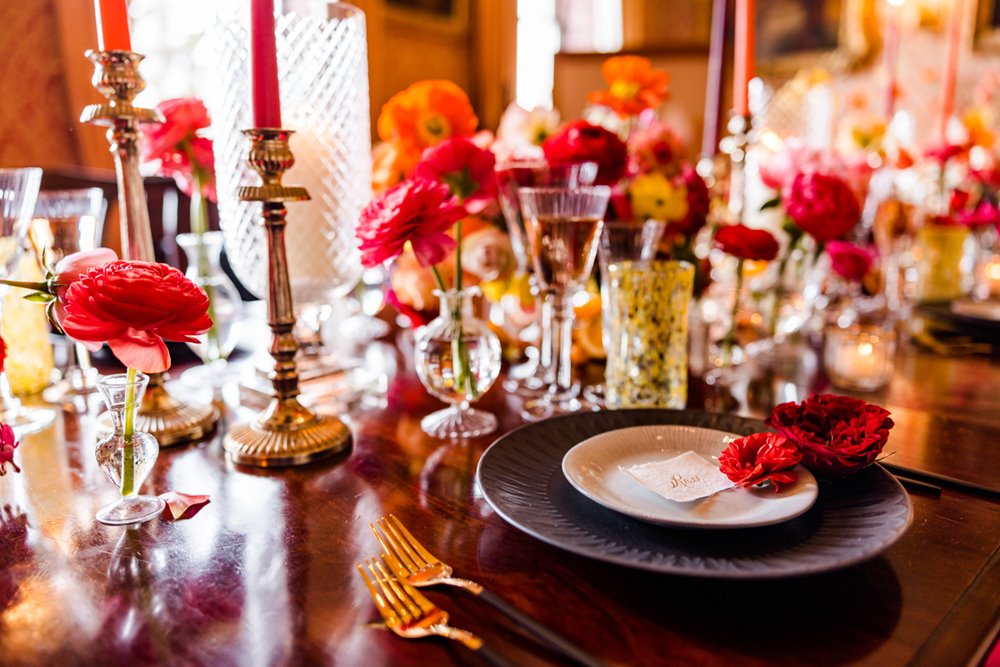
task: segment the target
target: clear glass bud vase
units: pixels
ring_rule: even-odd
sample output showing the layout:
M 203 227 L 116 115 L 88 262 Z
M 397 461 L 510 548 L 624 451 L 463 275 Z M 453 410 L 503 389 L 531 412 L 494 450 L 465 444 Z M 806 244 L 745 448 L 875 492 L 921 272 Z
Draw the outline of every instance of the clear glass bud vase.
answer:
M 214 326 L 206 333 L 198 336 L 199 343 L 188 345 L 202 360 L 205 366 L 185 372 L 185 380 L 194 379 L 200 386 L 206 379 L 217 384 L 225 378 L 226 361 L 239 340 L 242 327 L 243 303 L 235 285 L 221 268 L 221 257 L 224 241 L 222 232 L 206 232 L 202 234 L 178 234 L 177 243 L 186 253 L 188 264 L 186 276 L 205 291 L 210 300 L 209 314 Z M 192 371 L 196 378 L 188 378 L 186 374 Z
M 156 496 L 141 496 L 138 492 L 157 460 L 159 449 L 158 441 L 150 433 L 132 431 L 136 411 L 148 382 L 148 376 L 139 373 L 130 379 L 128 374 L 118 374 L 102 377 L 98 382 L 98 388 L 101 392 L 112 416 L 114 432 L 96 445 L 96 457 L 99 465 L 115 485 L 120 489 L 121 495 L 116 501 L 102 508 L 96 515 L 98 522 L 109 525 L 127 525 L 141 523 L 154 518 L 164 510 L 165 502 Z
M 422 431 L 436 438 L 465 438 L 489 434 L 497 429 L 497 420 L 493 414 L 470 408 L 471 404 L 487 392 L 499 376 L 501 362 L 501 347 L 498 337 L 481 321 L 473 315 L 473 298 L 480 293 L 478 288 L 434 292 L 440 300 L 440 316 L 415 332 L 415 365 L 420 380 L 432 395 L 450 404 L 449 408 L 432 413 L 421 421 Z

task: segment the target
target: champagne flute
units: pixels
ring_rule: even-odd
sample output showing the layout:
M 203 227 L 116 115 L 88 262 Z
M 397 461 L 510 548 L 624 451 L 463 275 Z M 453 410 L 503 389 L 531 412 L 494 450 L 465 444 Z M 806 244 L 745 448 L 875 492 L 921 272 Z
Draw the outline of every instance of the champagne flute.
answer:
M 22 255 L 27 229 L 39 190 L 42 170 L 37 168 L 0 169 L 0 278 L 9 280 Z M 55 415 L 53 410 L 27 409 L 12 395 L 5 371 L 0 373 L 0 423 L 8 424 L 19 436 L 40 430 L 52 422 Z M 9 288 L 0 285 L 0 322 L 3 321 L 2 302 Z
M 533 293 L 538 293 L 538 285 L 534 275 L 524 218 L 518 197 L 519 190 L 524 187 L 561 187 L 572 188 L 592 185 L 599 167 L 595 161 L 554 165 L 541 160 L 528 160 L 512 160 L 499 163 L 496 168 L 500 202 L 507 226 L 518 269 L 521 273 L 530 275 Z M 546 391 L 552 382 L 552 341 L 542 338 L 543 330 L 541 319 L 542 308 L 535 308 L 535 322 L 523 331 L 524 340 L 538 340 L 537 346 L 529 346 L 526 352 L 528 360 L 511 368 L 504 386 L 507 391 L 529 397 L 536 397 Z
M 34 209 L 34 215 L 28 230 L 28 236 L 42 270 L 53 267 L 66 256 L 77 252 L 94 250 L 101 238 L 107 205 L 101 188 L 43 191 L 39 193 Z M 67 366 L 64 371 L 62 380 L 43 392 L 44 399 L 51 403 L 72 403 L 75 397 L 92 393 L 97 389 L 97 372 L 90 363 L 89 351 L 82 345 L 64 337 L 69 351 Z
M 573 380 L 571 353 L 573 315 L 572 296 L 584 287 L 592 271 L 611 190 L 605 185 L 572 188 L 520 188 L 518 193 L 525 224 L 525 230 L 537 281 L 543 296 L 543 337 L 552 342 L 553 380 L 545 394 L 526 403 L 523 415 L 526 419 L 537 419 L 594 408 L 576 398 L 580 388 Z

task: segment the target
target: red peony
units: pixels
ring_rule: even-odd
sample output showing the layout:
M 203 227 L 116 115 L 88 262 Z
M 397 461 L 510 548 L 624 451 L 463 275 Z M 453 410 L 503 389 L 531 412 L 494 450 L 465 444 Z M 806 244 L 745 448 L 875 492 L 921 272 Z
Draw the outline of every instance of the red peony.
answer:
M 791 402 L 778 405 L 766 422 L 794 443 L 802 454 L 802 464 L 818 475 L 833 478 L 844 477 L 873 463 L 881 452 L 894 424 L 887 410 L 859 399 L 836 395 L 819 395 L 813 394 L 800 404 Z
M 833 240 L 826 245 L 826 250 L 830 258 L 833 271 L 846 280 L 853 282 L 861 282 L 869 271 L 876 257 L 876 252 L 874 248 L 857 245 L 849 242 Z
M 467 211 L 471 214 L 480 213 L 495 204 L 498 193 L 494 154 L 490 151 L 479 147 L 467 138 L 461 137 L 454 137 L 425 150 L 421 159 L 412 173 L 413 178 L 436 181 L 447 185 L 452 193 L 460 198 Z
M 599 165 L 595 184 L 614 185 L 625 174 L 628 158 L 626 144 L 615 134 L 606 129 L 583 120 L 577 120 L 564 126 L 545 141 L 542 146 L 547 162 L 556 165 L 592 161 Z
M 786 213 L 798 227 L 822 243 L 841 237 L 857 224 L 860 217 L 860 209 L 857 199 L 845 181 L 838 177 L 815 173 L 799 173 L 788 189 L 784 202 Z
M 0 476 L 6 474 L 6 470 L 5 466 L 9 464 L 15 472 L 20 472 L 20 468 L 14 463 L 14 450 L 19 446 L 12 428 L 6 424 L 0 424 Z
M 685 166 L 677 180 L 679 184 L 685 187 L 687 194 L 687 213 L 682 220 L 669 223 L 666 234 L 674 236 L 680 235 L 690 240 L 698 233 L 706 223 L 710 205 L 710 200 L 707 186 L 703 179 L 692 166 Z
M 778 242 L 774 235 L 765 230 L 753 229 L 741 224 L 736 224 L 720 228 L 715 236 L 715 242 L 726 253 L 742 259 L 772 261 L 778 254 L 780 247 Z
M 466 216 L 466 211 L 445 185 L 430 180 L 417 178 L 405 181 L 391 188 L 368 204 L 362 212 L 356 233 L 364 267 L 374 267 L 396 258 L 402 253 L 408 241 L 421 266 L 431 266 L 443 260 L 456 243 L 447 233 L 453 225 Z
M 793 483 L 797 478 L 797 474 L 788 471 L 800 462 L 802 455 L 795 446 L 785 436 L 772 433 L 755 433 L 731 442 L 719 457 L 720 471 L 740 487 L 748 487 L 770 481 L 776 492 L 780 491 L 780 485 Z
M 212 201 L 217 201 L 214 174 L 214 155 L 212 141 L 197 134 L 199 130 L 209 127 L 210 121 L 207 109 L 201 100 L 191 97 L 165 100 L 156 107 L 165 119 L 163 123 L 142 125 L 141 159 L 145 162 L 160 161 L 160 174 L 174 178 L 181 190 L 190 196 L 197 181 L 201 184 L 203 194 Z
M 212 322 L 207 312 L 209 303 L 207 295 L 178 270 L 163 264 L 132 261 L 114 261 L 89 271 L 85 276 L 72 283 L 61 300 L 64 312 L 61 324 L 67 335 L 91 347 L 95 347 L 106 342 L 119 360 L 127 366 L 148 373 L 163 372 L 170 367 L 170 356 L 163 339 L 181 342 L 198 342 L 195 336 L 210 330 Z

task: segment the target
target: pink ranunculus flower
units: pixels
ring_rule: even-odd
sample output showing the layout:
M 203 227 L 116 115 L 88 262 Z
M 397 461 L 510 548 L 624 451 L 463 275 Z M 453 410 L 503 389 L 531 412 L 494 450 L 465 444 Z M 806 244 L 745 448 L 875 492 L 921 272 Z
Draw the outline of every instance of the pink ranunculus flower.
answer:
M 20 468 L 14 463 L 14 451 L 19 445 L 16 439 L 13 429 L 6 424 L 0 424 L 0 476 L 6 474 L 6 466 L 10 465 L 15 472 L 20 472 Z
M 180 189 L 190 196 L 195 185 L 195 171 L 202 182 L 203 194 L 213 201 L 217 200 L 214 175 L 214 154 L 211 140 L 197 134 L 201 130 L 210 126 L 210 120 L 207 109 L 201 100 L 191 97 L 165 100 L 157 106 L 166 121 L 158 124 L 147 124 L 142 126 L 143 136 L 141 159 L 145 162 L 159 161 L 161 174 L 175 179 Z
M 860 218 L 860 207 L 856 196 L 844 180 L 838 177 L 814 172 L 797 174 L 783 198 L 786 213 L 798 227 L 821 243 L 841 237 L 857 224 Z
M 495 156 L 491 151 L 481 148 L 467 138 L 461 137 L 453 137 L 425 150 L 413 173 L 414 178 L 440 182 L 448 186 L 452 193 L 460 198 L 469 214 L 478 214 L 496 205 L 498 191 L 495 170 Z
M 783 194 L 785 190 L 800 173 L 808 173 L 819 171 L 823 165 L 823 156 L 820 151 L 809 146 L 797 138 L 790 138 L 785 141 L 780 151 L 772 155 L 760 165 L 760 178 L 766 186 Z
M 964 225 L 973 229 L 983 229 L 994 225 L 1000 232 L 1000 206 L 994 204 L 989 201 L 984 199 L 974 209 L 958 212 L 956 216 L 959 221 Z
M 628 173 L 633 176 L 658 170 L 672 176 L 679 171 L 687 149 L 680 135 L 669 124 L 659 121 L 655 121 L 647 127 L 635 131 L 628 139 L 629 159 Z
M 826 250 L 830 258 L 833 271 L 846 280 L 853 282 L 861 282 L 869 271 L 877 255 L 877 251 L 872 247 L 867 247 L 844 241 L 832 240 L 826 244 Z
M 422 266 L 431 266 L 440 262 L 457 243 L 447 233 L 453 225 L 466 216 L 466 210 L 443 183 L 421 178 L 413 178 L 405 181 L 391 188 L 368 204 L 361 214 L 356 234 L 364 266 L 374 267 L 397 258 L 409 242 L 417 259 Z
M 53 269 L 56 276 L 54 316 L 60 327 L 65 314 L 63 305 L 67 291 L 72 284 L 87 275 L 91 269 L 98 268 L 118 259 L 117 254 L 109 248 L 98 248 L 94 250 L 77 252 L 66 256 L 59 261 Z M 100 344 L 85 344 L 95 350 L 100 348 Z

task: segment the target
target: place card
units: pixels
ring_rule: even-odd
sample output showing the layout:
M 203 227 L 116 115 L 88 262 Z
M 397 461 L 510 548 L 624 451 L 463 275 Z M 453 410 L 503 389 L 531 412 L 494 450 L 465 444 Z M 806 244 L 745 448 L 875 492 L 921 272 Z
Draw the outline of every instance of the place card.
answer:
M 693 451 L 689 451 L 668 460 L 618 468 L 647 488 L 670 501 L 689 502 L 710 496 L 733 487 L 734 483 L 719 471 L 718 467 Z

